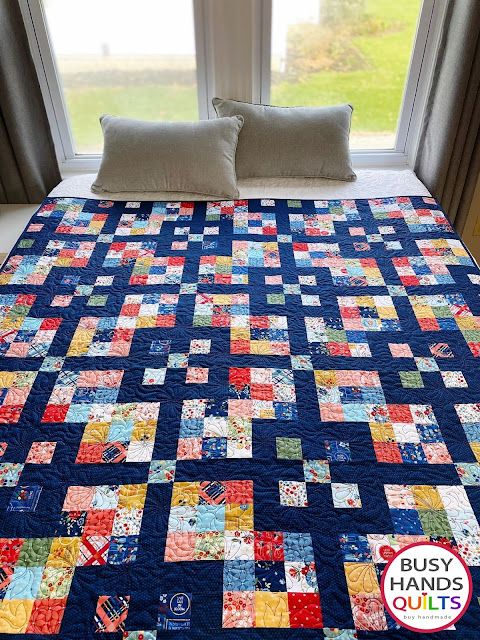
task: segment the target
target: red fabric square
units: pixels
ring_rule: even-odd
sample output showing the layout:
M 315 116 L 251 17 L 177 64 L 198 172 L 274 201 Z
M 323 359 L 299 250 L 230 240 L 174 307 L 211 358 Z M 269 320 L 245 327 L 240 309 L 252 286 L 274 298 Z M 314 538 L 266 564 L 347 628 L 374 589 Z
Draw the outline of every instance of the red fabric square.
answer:
M 81 443 L 77 454 L 76 463 L 102 463 L 102 456 L 104 445 L 101 443 Z
M 378 462 L 393 463 L 402 463 L 402 459 L 398 445 L 396 443 L 374 442 L 374 448 L 375 452 Z
M 24 305 L 31 306 L 35 303 L 36 295 L 32 294 L 19 294 L 16 300 L 16 304 L 20 305 Z
M 69 409 L 69 405 L 47 405 L 42 420 L 43 423 L 49 422 L 56 423 L 60 423 L 64 422 Z
M 288 600 L 290 623 L 290 628 L 323 628 L 323 623 L 320 602 L 320 598 L 318 593 L 288 593 Z
M 6 538 L 0 540 L 0 564 L 5 565 L 13 565 L 17 562 L 24 540 L 23 538 Z
M 418 322 L 420 327 L 422 331 L 437 331 L 439 330 L 439 326 L 437 320 L 434 318 L 418 318 Z
M 23 406 L 21 405 L 5 405 L 0 407 L 0 423 L 4 424 L 11 423 L 15 423 L 19 420 Z
M 480 357 L 480 343 L 476 342 L 468 342 L 468 345 L 474 357 Z
M 229 373 L 229 383 L 239 389 L 243 388 L 246 385 L 250 385 L 250 369 L 246 368 L 230 368 Z
M 252 481 L 228 481 L 226 484 L 226 500 L 227 504 L 232 503 L 242 504 L 253 503 L 253 485 Z
M 283 533 L 281 532 L 267 531 L 254 531 L 254 556 L 255 560 L 259 560 L 284 561 Z
M 175 324 L 175 319 L 176 319 L 175 315 L 165 315 L 163 316 L 157 316 L 156 325 L 158 327 L 173 327 Z
M 269 318 L 266 316 L 251 316 L 250 319 L 250 327 L 255 328 L 269 328 L 270 324 Z
M 140 311 L 140 304 L 137 304 L 133 303 L 131 304 L 125 304 L 122 306 L 121 313 L 122 316 L 137 317 Z
M 341 306 L 340 309 L 342 317 L 347 318 L 360 318 L 360 311 L 358 307 L 355 307 Z
M 388 405 L 388 414 L 391 422 L 396 423 L 412 423 L 413 421 L 410 406 L 405 404 L 395 404 L 393 405 Z
M 112 532 L 116 509 L 109 509 L 107 510 L 93 510 L 88 512 L 83 534 L 86 536 L 96 535 L 101 536 L 109 536 Z
M 230 325 L 230 315 L 226 314 L 220 313 L 214 309 L 212 319 L 212 326 L 217 327 L 229 327 Z
M 64 613 L 67 598 L 61 599 L 44 599 L 35 601 L 29 623 L 26 632 L 28 634 L 58 634 Z
M 351 353 L 349 345 L 345 343 L 329 342 L 327 346 L 329 354 L 333 356 L 341 356 L 350 357 Z
M 293 250 L 299 252 L 304 252 L 308 251 L 308 244 L 306 243 L 293 243 Z
M 123 342 L 131 342 L 134 334 L 134 329 L 122 328 L 116 328 L 113 333 L 112 342 L 122 341 Z
M 88 262 L 88 258 L 74 258 L 71 263 L 71 266 L 74 267 L 83 267 L 87 266 Z
M 230 352 L 233 354 L 250 354 L 250 340 L 237 340 L 231 342 L 231 347 Z
M 43 320 L 41 324 L 40 329 L 45 330 L 51 330 L 58 329 L 63 319 L 59 318 L 47 318 Z
M 273 386 L 269 384 L 262 384 L 252 383 L 250 387 L 250 395 L 251 399 L 269 401 L 273 401 L 274 395 Z

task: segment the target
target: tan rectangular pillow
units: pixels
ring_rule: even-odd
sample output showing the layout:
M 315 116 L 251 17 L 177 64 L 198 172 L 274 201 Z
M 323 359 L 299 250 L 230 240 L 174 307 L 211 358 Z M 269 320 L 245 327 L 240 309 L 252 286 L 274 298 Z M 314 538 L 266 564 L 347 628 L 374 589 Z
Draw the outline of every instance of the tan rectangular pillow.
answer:
M 238 198 L 235 165 L 235 156 L 239 133 L 244 122 L 241 116 L 194 122 L 150 122 L 106 115 L 100 119 L 104 137 L 104 149 L 100 169 L 91 189 L 96 193 L 109 192 L 113 193 L 130 192 L 186 192 L 204 195 L 213 198 Z
M 261 177 L 318 177 L 349 181 L 355 180 L 356 176 L 352 168 L 349 150 L 349 138 L 351 118 L 353 108 L 349 104 L 325 107 L 281 107 L 247 103 L 228 99 L 214 98 L 212 102 L 218 116 L 223 117 L 241 115 L 245 121 L 239 139 L 236 157 L 236 169 L 238 178 Z

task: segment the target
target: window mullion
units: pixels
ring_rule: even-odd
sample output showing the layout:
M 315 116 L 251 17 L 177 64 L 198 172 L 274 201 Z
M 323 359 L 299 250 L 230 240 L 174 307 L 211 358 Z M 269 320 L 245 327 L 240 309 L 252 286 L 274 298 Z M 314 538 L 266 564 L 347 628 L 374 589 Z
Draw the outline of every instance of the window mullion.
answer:
M 424 57 L 434 9 L 435 0 L 424 0 L 418 23 L 409 67 L 398 122 L 395 148 L 397 151 L 404 152 L 406 147 L 407 138 L 417 93 Z
M 409 125 L 405 135 L 405 151 L 408 157 L 409 164 L 413 166 L 415 157 L 418 147 L 421 128 L 427 105 L 428 96 L 430 92 L 433 80 L 434 70 L 440 46 L 442 30 L 447 10 L 448 4 L 442 0 L 430 0 L 433 4 L 430 21 L 428 27 L 428 31 L 424 37 L 424 49 L 420 68 L 418 74 L 418 80 L 414 99 L 411 106 L 411 116 L 409 120 Z
M 192 0 L 193 4 L 195 37 L 197 88 L 199 118 L 206 119 L 215 115 L 211 104 L 211 100 L 213 96 L 213 73 L 211 55 L 211 51 L 209 47 L 210 38 L 209 37 L 210 29 L 209 14 L 206 0 Z
M 260 102 L 268 102 L 270 85 L 270 53 L 271 31 L 271 8 L 272 4 L 271 0 L 253 0 L 252 15 L 252 63 L 251 67 L 252 83 L 252 101 L 257 103 Z
M 34 62 L 55 144 L 57 157 L 60 162 L 74 158 L 75 154 L 73 139 L 65 103 L 63 97 L 63 92 L 52 51 L 46 22 L 42 6 L 41 0 L 20 0 L 20 5 Z

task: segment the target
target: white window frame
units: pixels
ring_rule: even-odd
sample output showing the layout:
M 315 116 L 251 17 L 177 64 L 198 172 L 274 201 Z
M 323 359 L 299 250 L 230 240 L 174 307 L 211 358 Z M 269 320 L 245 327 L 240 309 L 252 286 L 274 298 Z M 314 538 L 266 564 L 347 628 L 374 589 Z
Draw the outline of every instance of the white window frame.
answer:
M 57 67 L 42 0 L 18 0 L 21 10 L 33 59 L 38 77 L 55 147 L 56 154 L 62 175 L 86 173 L 99 169 L 101 154 L 76 154 L 68 112 L 64 97 L 61 79 Z M 199 117 L 204 119 L 209 117 L 209 96 L 213 93 L 207 53 L 207 38 L 205 30 L 205 0 L 193 0 L 197 79 L 197 93 Z
M 433 75 L 447 3 L 443 0 L 423 0 L 404 92 L 394 148 L 374 150 L 352 150 L 353 165 L 357 168 L 380 167 L 384 168 L 413 166 L 421 126 Z M 61 82 L 57 68 L 41 0 L 18 0 L 21 8 L 26 30 L 42 93 L 62 175 L 80 174 L 96 171 L 100 163 L 100 155 L 76 154 Z M 215 117 L 211 105 L 211 99 L 215 94 L 215 76 L 212 56 L 223 61 L 221 45 L 213 42 L 211 36 L 216 3 L 226 0 L 192 0 L 194 9 L 198 104 L 200 118 Z M 272 0 L 241 0 L 245 5 L 249 2 L 249 9 L 253 17 L 251 28 L 252 63 L 251 74 L 252 100 L 269 104 L 270 93 L 271 29 Z M 223 7 L 224 20 L 228 23 L 228 2 Z M 236 27 L 232 14 L 232 25 L 225 24 L 225 29 Z M 233 70 L 228 70 L 230 79 Z M 235 8 L 238 13 L 238 3 Z
M 423 116 L 430 87 L 442 29 L 448 3 L 443 0 L 423 0 L 416 31 L 413 49 L 407 73 L 397 129 L 394 149 L 351 150 L 354 167 L 381 167 L 413 166 Z M 261 102 L 266 104 L 270 103 L 271 71 L 271 28 L 272 4 L 271 0 L 263 0 L 263 11 L 268 13 L 267 21 L 270 28 L 264 28 L 262 45 L 261 90 Z

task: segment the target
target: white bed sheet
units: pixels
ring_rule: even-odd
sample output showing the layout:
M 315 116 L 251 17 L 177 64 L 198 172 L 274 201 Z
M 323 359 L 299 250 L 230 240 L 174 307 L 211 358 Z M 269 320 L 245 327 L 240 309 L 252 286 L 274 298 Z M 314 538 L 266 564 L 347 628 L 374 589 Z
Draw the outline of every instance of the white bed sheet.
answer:
M 391 170 L 366 169 L 357 171 L 357 181 L 348 182 L 311 178 L 276 178 L 239 180 L 238 185 L 241 199 L 254 198 L 339 199 L 352 198 L 367 198 L 416 195 L 429 197 L 430 193 L 410 169 Z M 212 200 L 197 194 L 163 192 L 105 193 L 100 195 L 92 192 L 90 188 L 96 174 L 84 174 L 65 179 L 50 192 L 49 196 L 64 197 L 74 197 L 98 199 L 138 201 L 142 200 L 183 201 L 192 201 Z

